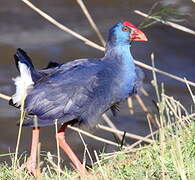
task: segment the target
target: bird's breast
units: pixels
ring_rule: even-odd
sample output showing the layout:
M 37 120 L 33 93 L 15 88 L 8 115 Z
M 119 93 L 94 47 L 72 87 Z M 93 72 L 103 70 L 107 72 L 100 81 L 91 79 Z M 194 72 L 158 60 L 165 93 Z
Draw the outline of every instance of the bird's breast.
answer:
M 131 63 L 131 65 L 119 68 L 118 69 L 116 74 L 115 75 L 113 87 L 113 94 L 115 100 L 116 98 L 116 101 L 127 98 L 128 96 L 133 90 L 135 84 L 135 80 L 136 76 L 134 64 L 132 65 Z

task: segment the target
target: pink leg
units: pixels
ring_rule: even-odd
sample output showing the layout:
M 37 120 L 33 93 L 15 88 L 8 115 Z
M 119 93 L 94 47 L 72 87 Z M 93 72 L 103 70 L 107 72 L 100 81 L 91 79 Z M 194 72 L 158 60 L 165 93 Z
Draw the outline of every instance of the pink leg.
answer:
M 31 151 L 30 156 L 27 161 L 26 163 L 21 166 L 21 169 L 25 168 L 31 173 L 36 176 L 36 163 L 37 153 L 37 149 L 39 141 L 39 136 L 40 128 L 33 128 L 32 133 L 32 138 Z
M 67 143 L 65 139 L 65 130 L 67 127 L 68 123 L 64 123 L 59 130 L 56 136 L 57 141 L 58 139 L 59 145 L 64 151 L 68 156 L 74 165 L 77 170 L 82 174 L 80 175 L 86 175 L 87 173 L 87 171 L 75 154 Z

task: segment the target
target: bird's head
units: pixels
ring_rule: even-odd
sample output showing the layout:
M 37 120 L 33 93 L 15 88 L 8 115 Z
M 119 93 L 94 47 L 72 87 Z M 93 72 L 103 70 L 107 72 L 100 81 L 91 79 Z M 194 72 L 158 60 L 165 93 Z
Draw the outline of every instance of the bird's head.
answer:
M 123 22 L 117 23 L 116 25 L 112 27 L 109 31 L 108 43 L 111 43 L 113 45 L 120 45 L 131 44 L 132 41 L 147 41 L 147 39 L 144 33 L 133 25 L 133 24 L 127 21 L 125 21 Z

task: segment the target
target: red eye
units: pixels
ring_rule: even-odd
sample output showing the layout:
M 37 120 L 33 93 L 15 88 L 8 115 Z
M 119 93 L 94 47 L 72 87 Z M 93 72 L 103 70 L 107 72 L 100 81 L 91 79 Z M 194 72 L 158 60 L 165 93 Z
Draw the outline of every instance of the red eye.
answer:
M 127 27 L 123 27 L 122 30 L 125 31 L 129 31 L 129 28 Z

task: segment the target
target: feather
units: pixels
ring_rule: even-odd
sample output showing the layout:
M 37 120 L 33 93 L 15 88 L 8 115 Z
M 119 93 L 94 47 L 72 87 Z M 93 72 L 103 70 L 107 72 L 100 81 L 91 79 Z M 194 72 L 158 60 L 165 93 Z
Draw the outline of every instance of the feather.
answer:
M 22 50 L 18 48 L 16 55 L 17 62 L 20 72 L 20 76 L 15 79 L 16 88 L 16 93 L 12 98 L 11 104 L 20 104 L 22 87 L 21 84 L 25 84 L 26 97 L 24 107 L 26 113 L 25 120 L 23 125 L 28 126 L 35 126 L 34 119 L 36 117 L 38 126 L 45 126 L 54 124 L 57 118 L 58 123 L 72 122 L 73 120 L 91 127 L 95 126 L 103 113 L 110 109 L 115 116 L 118 109 L 118 103 L 125 99 L 138 88 L 142 76 L 139 69 L 135 68 L 132 55 L 129 50 L 130 38 L 130 32 L 124 31 L 122 30 L 124 26 L 122 23 L 117 23 L 110 31 L 104 58 L 97 58 L 79 59 L 63 64 L 52 62 L 48 64 L 47 68 L 40 70 L 36 70 L 27 54 Z

